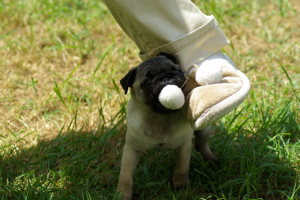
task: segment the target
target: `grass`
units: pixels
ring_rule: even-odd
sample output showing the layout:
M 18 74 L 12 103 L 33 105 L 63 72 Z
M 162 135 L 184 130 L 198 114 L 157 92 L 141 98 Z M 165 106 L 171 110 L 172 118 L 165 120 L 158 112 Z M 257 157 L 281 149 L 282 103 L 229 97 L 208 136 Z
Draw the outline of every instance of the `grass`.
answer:
M 66 0 L 22 1 L 0 0 L 0 155 L 0 199 L 117 199 L 115 195 L 126 128 L 125 111 L 126 103 L 129 97 L 123 94 L 119 81 L 128 70 L 139 63 L 138 49 L 124 34 L 101 1 L 91 0 Z M 232 44 L 223 49 L 251 80 L 252 90 L 244 103 L 214 124 L 214 134 L 211 140 L 212 151 L 221 159 L 221 164 L 217 167 L 203 162 L 201 156 L 192 149 L 189 177 L 191 181 L 187 188 L 179 190 L 173 189 L 170 184 L 174 167 L 174 156 L 172 151 L 161 152 L 151 151 L 141 157 L 134 178 L 134 199 L 295 199 L 300 199 L 299 169 L 300 165 L 300 125 L 299 121 L 300 95 L 300 56 L 300 31 L 299 20 L 300 4 L 298 0 L 255 1 L 203 1 L 195 0 L 194 3 L 206 14 L 215 16 Z

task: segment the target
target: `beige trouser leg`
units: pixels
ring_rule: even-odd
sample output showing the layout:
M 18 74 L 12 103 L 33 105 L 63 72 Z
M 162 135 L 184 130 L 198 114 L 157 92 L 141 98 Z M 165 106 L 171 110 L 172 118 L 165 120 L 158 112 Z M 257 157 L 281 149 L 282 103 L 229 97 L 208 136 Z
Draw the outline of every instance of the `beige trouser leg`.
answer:
M 176 55 L 184 72 L 191 65 L 199 62 L 220 50 L 229 43 L 214 17 L 205 15 L 189 0 L 103 0 L 103 1 L 125 33 L 134 41 L 140 50 L 140 57 L 143 61 L 155 57 L 157 53 L 162 52 Z

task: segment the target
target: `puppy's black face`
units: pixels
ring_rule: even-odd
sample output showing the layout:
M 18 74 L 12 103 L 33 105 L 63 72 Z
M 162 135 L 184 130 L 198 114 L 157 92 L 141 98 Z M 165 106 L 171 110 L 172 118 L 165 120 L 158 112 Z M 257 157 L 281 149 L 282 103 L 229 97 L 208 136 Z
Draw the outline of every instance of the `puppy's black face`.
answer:
M 121 81 L 121 83 L 126 93 L 128 87 L 131 87 L 133 91 L 133 95 L 136 95 L 136 98 L 152 108 L 156 112 L 162 114 L 168 114 L 177 110 L 171 110 L 166 108 L 159 103 L 158 97 L 162 89 L 167 85 L 175 85 L 181 88 L 185 82 L 185 78 L 183 73 L 180 69 L 174 58 L 163 55 L 165 56 L 159 56 L 148 60 L 142 63 L 138 66 L 130 71 Z
M 138 73 L 142 78 L 140 82 L 140 88 L 142 89 L 145 103 L 150 106 L 151 106 L 154 111 L 161 114 L 167 114 L 177 110 L 171 110 L 166 108 L 159 103 L 158 97 L 162 89 L 167 85 L 175 85 L 181 88 L 185 82 L 185 78 L 184 75 L 177 64 L 165 57 L 160 56 L 146 61 L 140 65 L 138 69 Z

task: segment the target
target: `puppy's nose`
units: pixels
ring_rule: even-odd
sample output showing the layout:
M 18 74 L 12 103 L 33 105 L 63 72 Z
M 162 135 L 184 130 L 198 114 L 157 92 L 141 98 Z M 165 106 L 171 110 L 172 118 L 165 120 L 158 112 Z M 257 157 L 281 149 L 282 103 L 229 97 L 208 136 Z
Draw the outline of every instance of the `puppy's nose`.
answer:
M 167 82 L 171 79 L 167 77 L 163 79 L 163 82 Z

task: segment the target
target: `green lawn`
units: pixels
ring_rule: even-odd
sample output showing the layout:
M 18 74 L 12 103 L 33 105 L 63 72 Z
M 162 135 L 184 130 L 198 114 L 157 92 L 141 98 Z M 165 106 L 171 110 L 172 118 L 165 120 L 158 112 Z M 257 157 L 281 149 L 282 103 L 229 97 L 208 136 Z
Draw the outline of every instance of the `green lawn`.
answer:
M 126 103 L 129 97 L 123 94 L 119 81 L 129 69 L 139 63 L 138 50 L 132 41 L 124 34 L 101 1 L 90 0 L 0 0 L 0 180 L 0 199 L 118 199 L 115 196 L 126 129 Z M 252 89 L 247 99 L 236 109 L 228 114 L 213 125 L 213 136 L 210 141 L 213 152 L 220 160 L 220 166 L 204 163 L 200 155 L 193 149 L 190 167 L 190 183 L 187 188 L 178 190 L 170 186 L 175 162 L 172 151 L 158 152 L 153 150 L 142 155 L 134 177 L 134 199 L 277 199 L 300 199 L 300 120 L 299 116 L 300 100 L 300 0 L 253 1 L 229 0 L 195 0 L 194 3 L 206 14 L 215 16 L 231 43 L 224 51 L 248 77 L 251 82 Z

